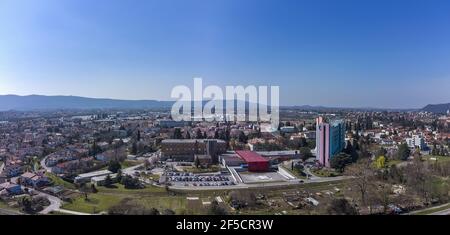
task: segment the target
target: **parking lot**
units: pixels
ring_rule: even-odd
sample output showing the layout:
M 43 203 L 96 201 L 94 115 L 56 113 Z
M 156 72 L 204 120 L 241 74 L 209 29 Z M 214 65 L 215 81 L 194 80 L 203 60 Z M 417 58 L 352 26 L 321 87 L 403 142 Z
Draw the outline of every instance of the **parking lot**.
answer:
M 167 178 L 169 182 L 173 185 L 178 186 L 192 186 L 196 187 L 209 186 L 226 186 L 235 185 L 234 181 L 230 175 L 216 174 L 206 175 L 204 174 L 200 175 L 192 173 L 174 172 L 167 172 Z

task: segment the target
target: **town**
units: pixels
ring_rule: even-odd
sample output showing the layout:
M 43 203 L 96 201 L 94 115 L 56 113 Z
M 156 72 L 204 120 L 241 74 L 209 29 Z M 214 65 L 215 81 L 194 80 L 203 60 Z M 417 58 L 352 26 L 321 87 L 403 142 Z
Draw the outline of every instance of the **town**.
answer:
M 450 113 L 436 113 L 421 111 L 333 110 L 307 110 L 292 107 L 280 109 L 280 124 L 275 130 L 269 122 L 237 122 L 230 120 L 211 122 L 197 119 L 192 121 L 173 121 L 167 109 L 108 110 L 8 111 L 0 112 L 0 214 L 72 214 L 77 215 L 100 214 L 165 214 L 265 214 L 269 215 L 300 214 L 420 214 L 447 213 L 450 206 L 450 155 Z

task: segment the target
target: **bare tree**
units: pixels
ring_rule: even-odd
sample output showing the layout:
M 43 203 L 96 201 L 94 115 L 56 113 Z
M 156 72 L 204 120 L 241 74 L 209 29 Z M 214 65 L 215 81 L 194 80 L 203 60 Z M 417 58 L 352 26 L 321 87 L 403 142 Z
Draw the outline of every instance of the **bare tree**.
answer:
M 367 195 L 369 188 L 371 185 L 374 178 L 374 171 L 371 165 L 371 162 L 367 159 L 361 159 L 356 163 L 348 166 L 345 170 L 345 174 L 354 177 L 352 181 L 353 185 L 354 183 L 358 189 L 360 196 L 361 202 L 363 206 L 367 205 Z
M 370 189 L 369 190 L 368 203 L 370 204 L 370 208 L 377 206 L 382 206 L 383 210 L 383 214 L 385 214 L 388 212 L 389 206 L 392 202 L 392 200 L 390 196 L 392 192 L 392 185 L 390 184 L 385 183 L 381 183 L 377 185 L 371 185 Z
M 429 195 L 430 197 L 429 189 L 431 177 L 429 166 L 419 158 L 415 158 L 413 162 L 406 167 L 405 171 L 406 177 L 406 181 L 409 187 L 413 188 L 427 203 L 429 200 Z

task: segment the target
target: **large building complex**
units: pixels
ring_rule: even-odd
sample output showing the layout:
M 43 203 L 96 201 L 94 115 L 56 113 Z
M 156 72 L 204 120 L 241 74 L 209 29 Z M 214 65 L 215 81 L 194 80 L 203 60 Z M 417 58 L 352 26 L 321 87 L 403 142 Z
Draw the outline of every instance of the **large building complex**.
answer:
M 190 124 L 190 122 L 181 121 L 167 120 L 158 120 L 157 123 L 160 127 L 167 128 L 183 127 L 191 125 Z
M 218 155 L 226 152 L 227 148 L 227 144 L 225 141 L 218 139 L 166 139 L 161 142 L 161 158 L 164 160 L 169 159 L 173 159 L 179 161 L 194 161 L 194 155 L 206 155 L 210 156 L 213 163 L 218 163 Z
M 338 154 L 344 149 L 345 145 L 345 124 L 343 120 L 334 120 L 329 123 L 326 122 L 323 117 L 318 117 L 316 120 L 316 158 L 319 162 L 321 164 L 327 167 L 330 167 L 330 162 L 331 158 Z

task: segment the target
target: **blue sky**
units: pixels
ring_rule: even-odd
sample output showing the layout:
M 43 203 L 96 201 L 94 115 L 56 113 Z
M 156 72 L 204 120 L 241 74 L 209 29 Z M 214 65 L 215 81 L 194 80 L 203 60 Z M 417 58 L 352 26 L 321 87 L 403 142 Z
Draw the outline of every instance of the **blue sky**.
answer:
M 304 1 L 298 0 L 167 0 L 163 1 L 141 0 L 128 1 L 110 0 L 0 0 L 0 94 L 18 94 L 73 95 L 127 99 L 152 99 L 169 100 L 172 87 L 179 85 L 193 86 L 193 77 L 203 77 L 205 85 L 280 85 L 280 102 L 284 105 L 300 105 L 304 104 L 329 106 L 406 108 L 423 106 L 429 103 L 450 103 L 450 1 L 375 0 L 371 1 L 325 0 Z

